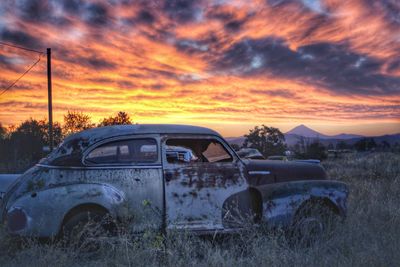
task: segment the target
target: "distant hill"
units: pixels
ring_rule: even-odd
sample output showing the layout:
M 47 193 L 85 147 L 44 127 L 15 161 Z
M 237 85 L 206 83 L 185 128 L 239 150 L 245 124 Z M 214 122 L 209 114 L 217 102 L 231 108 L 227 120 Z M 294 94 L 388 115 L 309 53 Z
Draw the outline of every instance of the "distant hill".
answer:
M 290 135 L 301 136 L 309 138 L 324 138 L 329 137 L 316 131 L 302 124 L 298 126 L 297 126 L 291 130 L 286 133 L 285 135 Z
M 285 135 L 294 135 L 301 136 L 309 138 L 331 139 L 346 139 L 359 138 L 364 137 L 360 135 L 348 134 L 344 133 L 332 136 L 326 135 L 318 132 L 302 124 L 298 126 L 297 126 L 291 130 L 286 133 Z
M 344 142 L 350 145 L 352 145 L 361 139 L 366 137 L 361 135 L 349 134 L 344 133 L 332 136 L 323 134 L 316 131 L 302 124 L 285 133 L 285 140 L 288 146 L 292 146 L 296 144 L 300 139 L 305 138 L 308 142 L 312 142 L 317 140 L 326 146 L 329 144 L 335 145 L 340 142 Z M 368 138 L 374 138 L 375 142 L 379 144 L 384 141 L 388 142 L 391 146 L 397 142 L 400 143 L 400 133 L 398 134 L 387 135 L 367 137 Z M 244 143 L 245 137 L 234 137 L 226 138 L 230 144 L 236 144 L 240 146 Z

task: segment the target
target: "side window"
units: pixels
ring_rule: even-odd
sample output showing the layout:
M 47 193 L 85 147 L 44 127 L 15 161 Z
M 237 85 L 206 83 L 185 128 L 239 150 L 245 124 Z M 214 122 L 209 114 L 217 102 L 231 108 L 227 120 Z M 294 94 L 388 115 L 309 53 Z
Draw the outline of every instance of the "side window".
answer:
M 93 150 L 87 155 L 85 159 L 85 163 L 92 164 L 119 164 L 142 163 L 151 163 L 157 161 L 158 156 L 157 151 L 157 144 L 155 140 L 149 138 L 147 139 L 132 139 L 117 141 L 110 142 L 102 145 L 98 147 Z
M 168 163 L 184 163 L 188 164 L 198 162 L 232 162 L 232 157 L 229 153 L 219 141 L 214 139 L 169 139 L 166 143 L 166 155 Z

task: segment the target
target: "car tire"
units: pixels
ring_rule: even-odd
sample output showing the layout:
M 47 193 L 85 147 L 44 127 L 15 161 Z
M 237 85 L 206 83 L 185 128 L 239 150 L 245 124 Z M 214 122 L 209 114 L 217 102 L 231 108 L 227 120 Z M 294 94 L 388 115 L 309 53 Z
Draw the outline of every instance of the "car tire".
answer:
M 339 217 L 337 213 L 329 206 L 320 201 L 307 202 L 298 212 L 297 212 L 293 221 L 292 226 L 289 232 L 290 236 L 290 243 L 296 245 L 304 246 L 307 247 L 311 246 L 317 242 L 331 237 L 335 230 L 339 221 Z
M 68 219 L 63 226 L 62 231 L 62 237 L 66 245 L 80 250 L 84 252 L 91 252 L 100 249 L 105 239 L 111 236 L 115 233 L 115 224 L 111 217 L 108 213 L 98 210 L 87 210 L 85 211 L 81 211 L 75 214 Z

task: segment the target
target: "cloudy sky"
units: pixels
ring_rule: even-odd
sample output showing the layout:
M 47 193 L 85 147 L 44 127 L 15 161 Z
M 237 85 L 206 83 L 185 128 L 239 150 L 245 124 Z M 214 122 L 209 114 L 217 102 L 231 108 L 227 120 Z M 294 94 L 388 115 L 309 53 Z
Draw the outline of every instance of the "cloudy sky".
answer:
M 52 47 L 53 79 L 53 99 L 55 120 L 62 121 L 62 117 L 69 109 L 90 114 L 95 122 L 121 110 L 130 113 L 136 123 L 184 123 L 212 127 L 226 136 L 235 136 L 247 133 L 249 128 L 262 123 L 277 127 L 284 131 L 302 123 L 330 135 L 344 132 L 371 135 L 400 132 L 400 0 L 236 0 L 194 1 L 175 0 L 145 1 L 113 0 L 107 1 L 73 0 L 2 0 L 0 4 L 0 41 L 44 51 L 48 47 Z M 15 86 L 0 97 L 0 122 L 6 125 L 16 124 L 30 117 L 41 119 L 47 117 L 46 56 Z M 6 87 L 39 58 L 38 54 L 0 45 L 0 90 Z

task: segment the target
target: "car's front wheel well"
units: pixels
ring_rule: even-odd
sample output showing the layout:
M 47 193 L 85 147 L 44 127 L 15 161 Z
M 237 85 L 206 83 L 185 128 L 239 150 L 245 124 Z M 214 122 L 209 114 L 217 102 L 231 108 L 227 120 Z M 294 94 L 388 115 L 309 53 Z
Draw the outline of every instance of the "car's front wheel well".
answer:
M 107 214 L 109 214 L 108 210 L 102 206 L 98 204 L 92 203 L 84 203 L 86 204 L 81 204 L 77 206 L 74 207 L 67 212 L 63 219 L 62 223 L 60 227 L 59 232 L 62 232 L 63 226 L 74 216 L 79 213 L 84 212 L 94 212 L 106 215 Z

